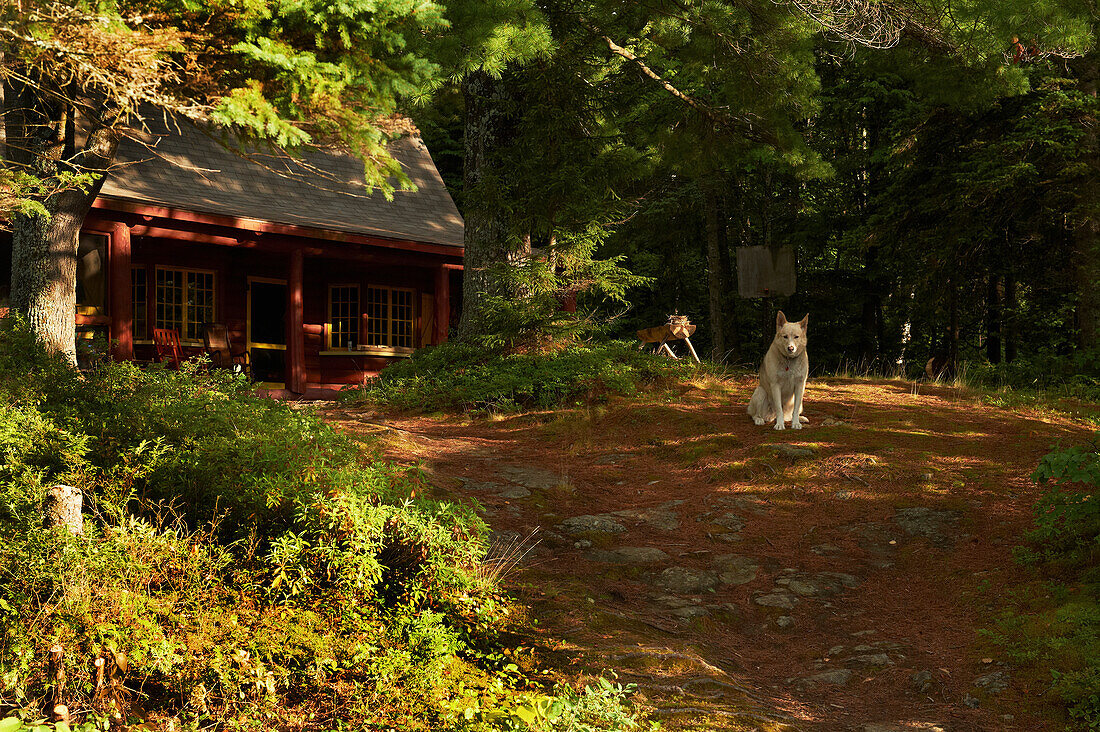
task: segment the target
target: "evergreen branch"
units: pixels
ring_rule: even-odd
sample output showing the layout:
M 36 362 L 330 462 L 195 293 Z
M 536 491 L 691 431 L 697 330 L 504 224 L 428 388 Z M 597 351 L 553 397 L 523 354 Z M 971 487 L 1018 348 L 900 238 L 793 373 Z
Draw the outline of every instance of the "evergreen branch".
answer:
M 775 146 L 779 144 L 778 138 L 768 129 L 759 130 L 759 119 L 757 118 L 758 127 L 754 129 L 754 120 L 746 117 L 737 118 L 719 111 L 681 90 L 648 66 L 643 60 L 627 49 L 614 42 L 611 38 L 595 29 L 589 28 L 606 42 L 610 51 L 633 63 L 648 77 L 657 83 L 669 93 L 706 117 L 720 128 L 734 128 L 750 140 Z

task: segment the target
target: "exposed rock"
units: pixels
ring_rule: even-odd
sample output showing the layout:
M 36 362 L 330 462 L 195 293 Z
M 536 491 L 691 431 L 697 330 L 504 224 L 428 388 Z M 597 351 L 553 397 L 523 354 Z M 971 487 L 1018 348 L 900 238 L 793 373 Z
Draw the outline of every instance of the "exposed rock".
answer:
M 615 521 L 607 515 L 584 515 L 566 518 L 559 527 L 567 533 L 574 535 L 586 533 L 622 533 L 627 530 L 623 525 Z
M 921 693 L 927 693 L 933 688 L 932 680 L 933 676 L 931 670 L 922 670 L 911 675 L 910 682 L 914 689 Z
M 726 543 L 736 543 L 743 540 L 739 533 L 720 533 L 711 535 L 714 539 Z
M 841 686 L 846 685 L 854 672 L 848 669 L 835 669 L 827 671 L 808 677 L 804 681 L 813 684 L 827 684 Z
M 812 552 L 820 556 L 828 556 L 837 554 L 843 552 L 840 548 L 826 542 L 825 544 L 816 545 L 811 547 Z
M 788 610 L 792 610 L 799 601 L 797 597 L 784 592 L 773 592 L 754 598 L 754 602 L 759 605 L 766 607 L 771 607 Z
M 781 578 L 776 581 L 777 585 L 784 586 L 791 592 L 804 597 L 825 597 L 835 595 L 846 588 L 850 589 L 859 586 L 859 580 L 855 576 L 837 572 L 822 572 L 818 573 L 806 573 Z
M 595 561 L 617 564 L 645 564 L 665 561 L 670 558 L 663 550 L 653 547 L 621 547 L 610 550 L 594 550 L 586 553 L 585 558 Z
M 501 474 L 509 481 L 532 490 L 538 490 L 545 491 L 554 489 L 569 481 L 565 475 L 528 466 L 506 465 L 499 469 Z
M 949 533 L 953 533 L 957 528 L 960 516 L 959 512 L 952 510 L 942 510 L 925 507 L 898 508 L 894 520 L 908 535 L 925 537 L 935 545 L 942 547 L 947 546 L 952 542 Z
M 679 566 L 666 568 L 653 579 L 654 584 L 668 592 L 672 592 L 680 594 L 696 594 L 713 589 L 718 583 L 718 573 L 711 571 L 699 571 Z
M 655 507 L 623 510 L 614 512 L 610 515 L 618 517 L 630 518 L 642 521 L 649 525 L 664 531 L 674 531 L 680 527 L 680 522 L 677 513 L 671 509 L 684 503 L 684 500 L 672 500 Z
M 875 522 L 862 522 L 846 526 L 845 528 L 856 535 L 859 546 L 870 555 L 870 563 L 874 566 L 880 568 L 889 568 L 893 566 L 897 550 L 894 532 L 882 524 Z
M 687 606 L 679 608 L 672 609 L 670 613 L 683 619 L 691 619 L 708 615 L 709 611 L 705 607 L 697 606 Z
M 933 722 L 907 722 L 903 724 L 893 723 L 871 723 L 865 724 L 862 728 L 862 732 L 946 732 L 946 728 L 941 723 Z
M 968 692 L 964 696 L 962 701 L 963 705 L 969 708 L 978 708 L 980 705 L 980 700 L 971 696 Z
M 793 617 L 786 615 L 776 617 L 775 622 L 777 626 L 784 629 L 793 626 L 795 622 Z
M 715 558 L 713 565 L 717 570 L 720 582 L 724 584 L 738 585 L 750 582 L 756 578 L 760 565 L 752 558 L 734 554 L 725 554 Z
M 980 676 L 974 681 L 974 686 L 985 691 L 987 694 L 997 694 L 1008 688 L 1010 679 L 1010 675 L 1004 671 L 996 671 L 991 673 Z
M 795 460 L 814 456 L 814 450 L 811 448 L 781 443 L 770 446 L 777 455 Z
M 710 523 L 726 528 L 731 532 L 739 532 L 745 527 L 745 521 L 734 513 L 730 512 L 726 512 L 720 516 L 710 521 Z
M 526 497 L 531 495 L 531 492 L 526 488 L 520 486 L 516 486 L 504 490 L 499 493 L 500 496 L 507 499 L 517 499 Z
M 599 457 L 594 460 L 594 464 L 599 465 L 617 465 L 621 463 L 623 459 L 621 455 L 613 454 L 607 454 Z
M 894 665 L 887 653 L 873 653 L 869 654 L 858 655 L 843 660 L 845 664 L 871 667 L 876 666 L 889 666 Z
M 574 548 L 581 549 L 586 549 L 591 548 L 592 542 L 586 539 L 582 539 L 574 542 Z
M 758 515 L 767 515 L 770 511 L 767 500 L 756 494 L 752 493 L 739 493 L 734 495 L 722 496 L 715 499 L 716 503 L 743 511 L 749 511 Z
M 481 492 L 497 492 L 500 488 L 500 484 L 492 481 L 479 482 L 460 477 L 457 479 L 463 482 L 464 489 Z
M 835 418 L 831 416 L 827 416 L 822 419 L 821 424 L 823 426 L 836 426 L 843 425 L 846 423 L 839 419 Z

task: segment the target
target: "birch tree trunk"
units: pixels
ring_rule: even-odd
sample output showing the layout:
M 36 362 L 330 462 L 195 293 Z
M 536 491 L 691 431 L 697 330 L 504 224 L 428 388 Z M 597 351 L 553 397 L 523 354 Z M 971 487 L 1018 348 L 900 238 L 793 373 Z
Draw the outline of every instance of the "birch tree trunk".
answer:
M 24 316 L 42 343 L 50 350 L 61 354 L 76 366 L 75 337 L 76 276 L 79 233 L 84 219 L 100 189 L 117 151 L 119 133 L 114 129 L 99 127 L 90 130 L 83 148 L 75 153 L 76 126 L 71 112 L 62 105 L 42 99 L 26 88 L 9 87 L 5 92 L 4 122 L 10 160 L 49 184 L 60 184 L 60 176 L 67 171 L 91 173 L 94 177 L 86 189 L 66 188 L 42 201 L 46 212 L 20 213 L 12 218 L 12 251 L 11 306 Z

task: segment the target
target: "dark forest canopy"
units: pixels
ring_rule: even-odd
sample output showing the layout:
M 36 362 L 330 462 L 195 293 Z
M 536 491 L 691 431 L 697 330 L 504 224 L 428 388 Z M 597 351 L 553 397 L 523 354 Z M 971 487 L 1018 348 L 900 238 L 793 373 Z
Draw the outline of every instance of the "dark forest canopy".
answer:
M 996 3 L 980 0 L 939 9 L 915 3 L 755 2 L 719 0 L 642 3 L 562 0 L 452 0 L 438 3 L 202 2 L 105 2 L 26 0 L 0 14 L 8 147 L 1 199 L 14 228 L 13 305 L 41 317 L 44 333 L 71 304 L 71 271 L 44 280 L 35 262 L 73 248 L 75 228 L 111 159 L 119 128 L 140 122 L 144 109 L 209 118 L 285 147 L 339 141 L 364 156 L 368 184 L 383 185 L 394 169 L 380 144 L 413 117 L 467 218 L 465 304 L 459 337 L 507 343 L 538 333 L 575 334 L 583 323 L 561 314 L 560 303 L 579 298 L 580 314 L 629 312 L 611 325 L 623 335 L 680 311 L 700 325 L 699 342 L 715 359 L 752 362 L 776 308 L 813 313 L 816 363 L 893 369 L 940 352 L 947 358 L 1000 360 L 1077 353 L 1100 335 L 1100 295 L 1096 290 L 1100 148 L 1094 123 L 1100 68 L 1093 11 L 1076 3 Z M 751 245 L 795 247 L 799 291 L 785 298 L 743 299 L 737 295 L 736 250 Z M 70 139 L 74 115 L 102 134 Z M 50 333 L 57 350 L 71 351 L 71 327 Z M 102 58 L 93 75 L 80 65 L 83 57 Z M 76 183 L 79 196 L 57 193 Z

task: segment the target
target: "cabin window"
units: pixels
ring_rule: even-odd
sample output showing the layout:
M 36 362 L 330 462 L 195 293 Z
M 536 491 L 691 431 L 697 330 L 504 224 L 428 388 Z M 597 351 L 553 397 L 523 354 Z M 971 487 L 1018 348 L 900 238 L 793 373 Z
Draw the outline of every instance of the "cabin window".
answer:
M 182 341 L 201 342 L 203 335 L 203 323 L 214 322 L 215 308 L 215 273 L 207 271 L 161 268 L 156 269 L 156 328 L 175 329 L 179 332 Z
M 346 349 L 350 350 L 359 347 L 359 285 L 335 285 L 329 287 L 328 349 Z
M 131 269 L 132 322 L 133 338 L 139 340 L 145 340 L 149 338 L 147 317 L 147 287 L 146 270 L 140 267 Z
M 414 291 L 410 289 L 372 287 L 367 287 L 367 345 L 375 347 L 402 348 L 414 348 Z
M 79 237 L 77 260 L 76 289 L 77 312 L 83 315 L 106 315 L 106 259 L 107 239 L 106 235 L 81 233 Z

